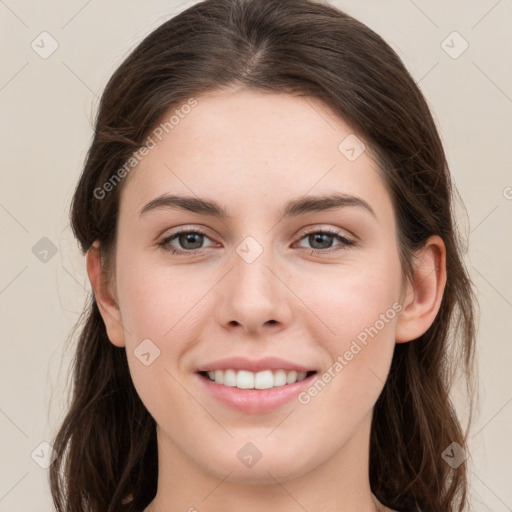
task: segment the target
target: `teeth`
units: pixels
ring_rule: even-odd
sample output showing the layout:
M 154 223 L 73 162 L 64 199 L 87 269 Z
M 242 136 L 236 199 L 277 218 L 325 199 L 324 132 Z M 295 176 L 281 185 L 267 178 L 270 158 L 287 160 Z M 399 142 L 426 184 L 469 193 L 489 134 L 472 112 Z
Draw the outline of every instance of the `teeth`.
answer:
M 287 373 L 286 380 L 287 384 L 289 384 L 293 383 L 297 381 L 297 373 L 296 371 L 292 371 Z
M 237 374 L 236 381 L 236 387 L 242 389 L 254 389 L 255 374 L 251 372 L 243 370 L 239 370 Z
M 267 371 L 262 371 L 255 374 L 254 381 L 254 389 L 268 389 L 274 387 L 275 383 L 274 380 L 274 376 L 271 370 L 265 370 Z
M 261 371 L 256 373 L 244 370 L 235 371 L 231 368 L 226 370 L 217 370 L 207 372 L 209 379 L 219 384 L 231 387 L 236 387 L 240 389 L 267 389 L 295 383 L 303 380 L 307 377 L 307 372 L 302 372 L 279 370 L 274 371 L 270 370 Z

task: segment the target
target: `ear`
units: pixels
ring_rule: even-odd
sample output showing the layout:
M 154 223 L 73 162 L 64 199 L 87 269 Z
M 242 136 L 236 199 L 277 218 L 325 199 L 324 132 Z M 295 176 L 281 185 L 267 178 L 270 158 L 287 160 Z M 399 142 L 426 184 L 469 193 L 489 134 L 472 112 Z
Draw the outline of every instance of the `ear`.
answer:
M 93 289 L 96 301 L 106 327 L 108 337 L 112 344 L 118 347 L 123 347 L 125 344 L 124 332 L 119 307 L 115 298 L 115 293 L 111 290 L 112 286 L 107 284 L 106 275 L 103 269 L 99 247 L 99 242 L 94 242 L 86 253 L 86 260 L 87 272 Z
M 440 236 L 435 235 L 429 238 L 417 255 L 414 264 L 415 269 L 413 282 L 408 282 L 402 311 L 398 317 L 395 338 L 397 344 L 413 340 L 424 334 L 432 324 L 439 310 L 442 300 L 446 282 L 446 251 L 444 243 Z

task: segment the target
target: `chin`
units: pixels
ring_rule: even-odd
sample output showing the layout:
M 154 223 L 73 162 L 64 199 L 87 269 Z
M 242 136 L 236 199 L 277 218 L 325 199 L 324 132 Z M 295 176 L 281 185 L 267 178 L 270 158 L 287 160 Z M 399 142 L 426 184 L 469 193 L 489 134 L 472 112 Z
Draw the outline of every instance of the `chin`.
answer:
M 263 448 L 260 452 L 256 447 L 257 439 L 254 444 L 241 442 L 238 438 L 235 443 L 237 448 L 220 449 L 220 453 L 213 453 L 205 460 L 204 453 L 196 455 L 204 457 L 197 462 L 202 466 L 204 470 L 220 479 L 242 484 L 255 485 L 275 485 L 277 481 L 282 482 L 298 478 L 304 475 L 319 464 L 322 460 L 315 460 L 313 452 L 309 458 L 307 453 L 297 449 L 297 444 L 293 443 L 293 453 L 286 453 L 286 450 L 279 451 L 274 448 Z

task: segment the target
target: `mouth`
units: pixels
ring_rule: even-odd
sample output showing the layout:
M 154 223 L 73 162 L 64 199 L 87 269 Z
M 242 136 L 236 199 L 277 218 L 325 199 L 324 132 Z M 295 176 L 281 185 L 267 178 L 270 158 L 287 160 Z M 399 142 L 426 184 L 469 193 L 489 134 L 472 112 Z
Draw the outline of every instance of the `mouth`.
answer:
M 252 415 L 258 415 L 272 412 L 280 409 L 287 404 L 291 404 L 298 400 L 298 395 L 311 385 L 318 371 L 302 371 L 279 369 L 271 369 L 254 372 L 246 370 L 228 368 L 216 370 L 204 370 L 196 372 L 202 391 L 206 394 L 205 401 L 212 399 L 217 403 L 230 410 Z
M 280 369 L 269 369 L 257 372 L 253 372 L 248 370 L 222 369 L 209 371 L 199 371 L 198 374 L 209 381 L 218 385 L 246 390 L 264 390 L 288 386 L 301 382 L 317 373 L 315 370 L 309 371 L 300 371 Z

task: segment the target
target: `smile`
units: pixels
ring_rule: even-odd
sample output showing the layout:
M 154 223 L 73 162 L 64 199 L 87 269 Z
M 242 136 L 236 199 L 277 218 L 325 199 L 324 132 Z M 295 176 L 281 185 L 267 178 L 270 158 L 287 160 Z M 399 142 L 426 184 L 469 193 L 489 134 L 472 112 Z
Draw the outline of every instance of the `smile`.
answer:
M 227 369 L 221 370 L 199 372 L 205 377 L 218 384 L 230 387 L 235 387 L 239 389 L 255 389 L 260 390 L 267 389 L 289 385 L 302 381 L 315 372 L 298 372 L 294 370 L 288 371 L 283 369 L 273 370 L 269 369 L 257 372 L 242 370 Z
M 288 404 L 296 404 L 298 395 L 311 384 L 317 375 L 317 371 L 303 372 L 278 370 L 276 371 L 265 370 L 255 373 L 243 370 L 229 370 L 212 371 L 212 379 L 207 372 L 197 372 L 196 374 L 204 392 L 216 402 L 229 409 L 238 411 L 244 414 L 255 415 L 269 413 L 279 409 Z M 255 384 L 269 386 L 272 378 L 272 386 L 264 388 L 254 388 Z M 216 381 L 217 376 L 224 380 L 222 384 Z M 285 377 L 289 382 L 280 385 Z M 238 385 L 233 385 L 235 377 Z M 263 377 L 258 377 L 258 374 L 263 374 Z M 298 381 L 299 375 L 302 380 Z M 238 386 L 248 386 L 243 388 Z

